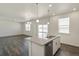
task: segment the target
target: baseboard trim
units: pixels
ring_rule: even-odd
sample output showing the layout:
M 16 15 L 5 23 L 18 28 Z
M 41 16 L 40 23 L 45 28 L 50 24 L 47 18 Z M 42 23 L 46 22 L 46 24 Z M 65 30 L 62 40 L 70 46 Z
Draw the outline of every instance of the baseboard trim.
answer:
M 21 36 L 27 36 L 24 34 L 19 34 L 15 35 L 5 36 L 0 37 L 1 38 L 6 38 L 10 37 Z
M 61 45 L 66 45 L 79 48 L 79 46 L 74 45 L 65 43 L 61 43 Z
M 33 36 L 22 34 L 16 34 L 18 35 L 14 35 L 6 36 L 0 37 L 1 38 L 6 38 L 11 37 L 22 36 L 32 37 Z

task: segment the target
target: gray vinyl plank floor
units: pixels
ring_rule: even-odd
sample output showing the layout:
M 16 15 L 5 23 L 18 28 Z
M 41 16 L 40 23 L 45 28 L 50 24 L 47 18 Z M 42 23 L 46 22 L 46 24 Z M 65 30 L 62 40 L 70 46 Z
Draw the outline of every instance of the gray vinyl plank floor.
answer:
M 28 36 L 12 36 L 14 37 L 10 37 L 0 38 L 0 55 L 3 56 L 28 56 L 28 48 L 27 45 L 28 47 L 27 40 L 26 42 L 24 38 Z
M 57 52 L 55 56 L 79 56 L 79 47 L 69 46 L 71 45 L 62 44 L 61 47 Z

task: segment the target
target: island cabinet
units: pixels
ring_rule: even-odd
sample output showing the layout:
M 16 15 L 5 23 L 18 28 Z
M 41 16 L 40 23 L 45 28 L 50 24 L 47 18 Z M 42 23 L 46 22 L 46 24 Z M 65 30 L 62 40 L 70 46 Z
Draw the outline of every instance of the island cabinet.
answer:
M 60 37 L 55 38 L 57 39 L 53 39 L 53 54 L 54 56 L 60 47 Z
M 29 49 L 28 47 L 29 52 L 29 56 L 53 56 L 57 51 L 60 47 L 60 37 L 58 36 L 55 37 L 43 39 L 35 38 L 28 39 L 26 38 L 28 42 L 28 45 Z

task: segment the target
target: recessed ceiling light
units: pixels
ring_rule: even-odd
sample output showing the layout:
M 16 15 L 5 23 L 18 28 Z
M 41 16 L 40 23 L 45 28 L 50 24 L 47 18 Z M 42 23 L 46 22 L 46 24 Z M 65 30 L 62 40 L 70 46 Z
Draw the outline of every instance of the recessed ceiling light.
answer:
M 75 11 L 78 9 L 74 8 L 71 10 Z
M 49 4 L 49 7 L 52 7 L 52 4 Z
M 39 20 L 37 18 L 36 22 L 39 23 Z

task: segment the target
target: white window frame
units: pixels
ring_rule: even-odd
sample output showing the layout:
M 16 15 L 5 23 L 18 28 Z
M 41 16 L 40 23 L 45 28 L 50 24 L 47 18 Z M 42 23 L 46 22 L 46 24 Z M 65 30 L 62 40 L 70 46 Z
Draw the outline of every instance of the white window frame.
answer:
M 69 30 L 69 26 L 70 18 L 68 17 L 64 17 L 59 19 L 59 25 L 58 23 L 59 28 L 59 30 L 58 28 L 59 33 L 64 33 L 69 34 L 70 33 Z
M 38 25 L 38 36 L 39 38 L 46 38 L 48 33 L 48 24 L 44 24 L 44 25 Z M 39 35 L 39 34 L 41 34 Z M 41 36 L 40 35 L 41 35 Z
M 31 29 L 31 22 L 27 22 L 25 25 L 25 29 L 26 31 L 30 31 Z

